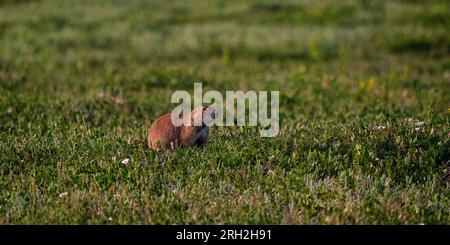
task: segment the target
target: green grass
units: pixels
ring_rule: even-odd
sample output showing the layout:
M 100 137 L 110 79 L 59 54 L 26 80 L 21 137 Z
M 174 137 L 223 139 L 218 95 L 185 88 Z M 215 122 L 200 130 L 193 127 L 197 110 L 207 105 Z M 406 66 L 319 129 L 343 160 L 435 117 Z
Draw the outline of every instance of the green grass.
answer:
M 311 1 L 223 1 L 39 1 L 1 1 L 0 11 L 0 224 L 235 224 L 450 224 L 450 88 L 450 64 L 449 5 L 447 1 Z M 194 82 L 202 82 L 204 90 L 280 90 L 280 134 L 273 138 L 261 138 L 256 127 L 217 127 L 212 129 L 211 142 L 202 148 L 180 149 L 173 152 L 154 152 L 134 146 L 134 139 L 146 139 L 146 129 L 156 117 L 171 110 L 170 96 L 175 90 L 186 89 L 192 92 Z M 129 157 L 132 163 L 124 168 L 119 167 L 119 161 Z M 425 122 L 420 127 L 408 117 Z M 385 126 L 385 130 L 375 130 L 373 126 Z

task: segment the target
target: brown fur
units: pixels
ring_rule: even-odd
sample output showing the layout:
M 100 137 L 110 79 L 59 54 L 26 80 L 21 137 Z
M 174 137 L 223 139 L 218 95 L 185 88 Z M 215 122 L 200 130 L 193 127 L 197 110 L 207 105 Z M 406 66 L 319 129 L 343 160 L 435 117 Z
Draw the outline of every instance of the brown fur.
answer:
M 209 129 L 203 122 L 201 126 L 188 126 L 182 125 L 178 127 L 174 126 L 171 121 L 171 112 L 156 119 L 148 129 L 148 147 L 151 149 L 156 149 L 165 148 L 173 150 L 181 146 L 187 147 L 200 146 L 208 143 Z M 203 116 L 203 114 L 208 107 L 203 105 L 202 107 L 197 108 L 185 119 L 193 122 L 195 117 L 199 116 Z M 212 115 L 214 118 L 214 113 Z

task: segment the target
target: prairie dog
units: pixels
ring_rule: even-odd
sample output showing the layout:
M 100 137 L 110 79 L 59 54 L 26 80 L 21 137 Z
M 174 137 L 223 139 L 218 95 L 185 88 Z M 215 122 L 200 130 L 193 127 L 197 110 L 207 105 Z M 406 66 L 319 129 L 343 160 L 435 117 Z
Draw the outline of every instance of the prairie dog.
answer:
M 157 149 L 164 147 L 173 150 L 180 146 L 189 147 L 205 145 L 208 142 L 209 128 L 202 120 L 205 112 L 211 113 L 211 118 L 215 119 L 215 110 L 207 106 L 201 106 L 196 108 L 188 115 L 181 120 L 191 120 L 191 126 L 182 125 L 180 126 L 174 126 L 171 120 L 171 113 L 166 114 L 156 119 L 148 129 L 148 147 L 151 149 Z M 194 126 L 193 121 L 199 117 L 202 123 L 202 126 Z

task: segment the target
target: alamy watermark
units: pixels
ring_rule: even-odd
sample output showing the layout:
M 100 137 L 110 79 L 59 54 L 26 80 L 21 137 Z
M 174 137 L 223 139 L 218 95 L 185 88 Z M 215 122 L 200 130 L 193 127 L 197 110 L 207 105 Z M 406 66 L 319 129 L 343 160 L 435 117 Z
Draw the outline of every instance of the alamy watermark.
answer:
M 260 135 L 263 137 L 273 137 L 279 134 L 279 91 L 249 91 L 225 91 L 225 101 L 220 91 L 211 90 L 203 94 L 202 83 L 194 83 L 194 108 L 207 104 L 214 109 L 214 116 L 209 113 L 205 113 L 203 117 L 198 117 L 194 122 L 194 126 L 201 126 L 203 123 L 208 126 L 261 126 Z M 191 113 L 191 95 L 186 91 L 180 91 L 173 92 L 171 99 L 171 103 L 181 103 L 174 108 L 171 117 L 172 123 L 176 126 L 180 126 L 192 122 L 183 120 L 179 117 L 180 113 L 184 115 Z M 248 103 L 248 117 L 246 117 L 246 111 Z M 270 93 L 270 107 L 268 101 Z

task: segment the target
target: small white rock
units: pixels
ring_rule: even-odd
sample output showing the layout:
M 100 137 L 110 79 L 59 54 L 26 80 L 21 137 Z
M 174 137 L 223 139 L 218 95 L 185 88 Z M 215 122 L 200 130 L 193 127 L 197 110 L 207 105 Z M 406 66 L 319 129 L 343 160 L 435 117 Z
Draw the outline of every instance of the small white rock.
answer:
M 130 159 L 129 158 L 125 158 L 127 159 L 123 159 L 120 163 L 119 166 L 124 167 L 128 165 L 129 165 L 130 161 Z
M 382 125 L 375 125 L 377 126 L 373 126 L 372 129 L 376 131 L 380 131 L 386 129 L 386 126 Z
M 62 192 L 64 193 L 60 193 L 59 196 L 60 197 L 62 197 L 68 195 L 68 192 Z

